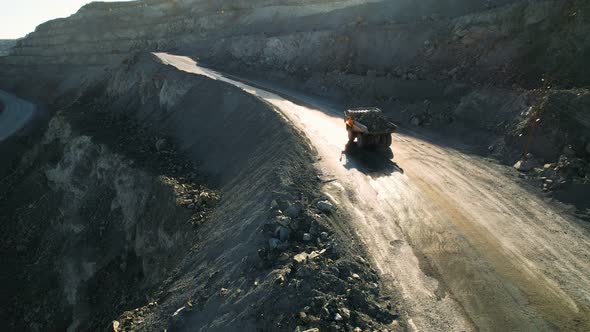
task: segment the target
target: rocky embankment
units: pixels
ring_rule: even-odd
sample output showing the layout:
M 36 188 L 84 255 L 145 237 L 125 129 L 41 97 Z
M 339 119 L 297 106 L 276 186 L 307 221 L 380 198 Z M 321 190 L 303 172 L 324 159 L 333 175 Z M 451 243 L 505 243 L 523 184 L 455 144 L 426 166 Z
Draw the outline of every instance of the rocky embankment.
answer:
M 64 70 L 71 72 L 78 68 L 77 80 L 83 80 L 99 67 L 113 65 L 138 50 L 189 52 L 207 60 L 225 64 L 234 59 L 247 66 L 272 68 L 300 75 L 319 74 L 345 70 L 363 76 L 371 69 L 381 72 L 383 68 L 393 68 L 410 63 L 420 56 L 423 45 L 421 38 L 407 38 L 406 32 L 419 32 L 418 36 L 427 37 L 436 31 L 431 26 L 429 17 L 438 18 L 442 23 L 452 18 L 486 9 L 485 4 L 465 0 L 444 2 L 432 1 L 417 6 L 413 1 L 386 2 L 359 0 L 306 1 L 290 0 L 270 0 L 249 2 L 192 0 L 176 1 L 147 0 L 116 3 L 93 3 L 85 6 L 69 18 L 59 19 L 42 24 L 32 33 L 17 43 L 10 56 L 0 60 L 0 87 L 11 90 L 26 86 L 10 79 L 16 73 L 26 71 L 49 78 L 59 77 L 61 81 L 65 80 Z M 34 77 L 21 76 L 20 81 L 34 80 Z M 424 23 L 415 26 L 416 20 Z M 515 2 L 507 0 L 498 3 Z
M 197 0 L 174 1 L 159 0 L 146 0 L 115 3 L 90 3 L 68 18 L 50 21 L 41 25 L 24 39 L 20 40 L 8 59 L 4 59 L 3 64 L 24 65 L 55 64 L 108 65 L 137 51 L 147 49 L 154 51 L 185 48 L 195 41 L 213 41 L 218 39 L 241 34 L 256 34 L 274 31 L 289 31 L 281 26 L 287 21 L 320 14 L 366 2 L 362 0 L 309 1 L 303 2 L 295 0 L 274 0 L 247 2 Z M 311 29 L 319 26 L 317 22 L 305 29 Z
M 0 277 L 3 285 L 2 318 L 10 330 L 98 330 L 108 328 L 118 331 L 167 329 L 189 330 L 193 328 L 233 330 L 250 329 L 372 329 L 397 326 L 396 301 L 390 290 L 381 288 L 376 272 L 366 262 L 353 234 L 342 223 L 348 215 L 322 196 L 307 144 L 271 107 L 252 96 L 222 82 L 180 72 L 149 55 L 137 55 L 84 90 L 74 102 L 58 110 L 41 133 L 25 138 L 29 144 L 16 144 L 7 170 L 2 175 L 0 205 L 3 233 L 12 234 L 0 243 L 7 267 Z

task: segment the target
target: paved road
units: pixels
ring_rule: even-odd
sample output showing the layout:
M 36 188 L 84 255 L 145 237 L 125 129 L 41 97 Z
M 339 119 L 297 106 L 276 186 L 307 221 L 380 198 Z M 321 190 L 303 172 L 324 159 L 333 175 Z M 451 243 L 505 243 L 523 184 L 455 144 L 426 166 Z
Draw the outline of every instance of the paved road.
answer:
M 4 103 L 4 108 L 0 113 L 0 142 L 11 136 L 24 127 L 32 118 L 36 110 L 35 105 L 29 102 L 10 94 L 0 90 L 0 102 Z
M 403 297 L 402 306 L 411 329 L 422 331 L 457 331 L 470 330 L 493 331 L 590 331 L 590 232 L 587 225 L 560 212 L 552 205 L 528 192 L 507 176 L 505 168 L 413 134 L 403 133 L 394 135 L 395 164 L 386 157 L 354 153 L 342 156 L 341 152 L 347 140 L 341 116 L 342 109 L 317 98 L 260 84 L 246 84 L 217 72 L 198 66 L 189 58 L 159 53 L 155 54 L 164 62 L 185 71 L 208 76 L 237 86 L 271 103 L 310 139 L 320 156 L 318 167 L 338 180 L 326 185 L 325 190 L 341 206 L 353 214 L 352 224 L 366 244 L 371 258 L 386 282 L 399 289 Z

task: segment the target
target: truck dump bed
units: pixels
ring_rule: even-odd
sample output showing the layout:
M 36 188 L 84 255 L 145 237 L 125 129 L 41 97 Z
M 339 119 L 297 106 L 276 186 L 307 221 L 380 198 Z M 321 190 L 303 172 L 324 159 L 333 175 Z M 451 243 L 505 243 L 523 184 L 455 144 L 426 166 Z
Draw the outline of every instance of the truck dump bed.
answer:
M 358 127 L 363 127 L 367 128 L 366 134 L 391 134 L 397 130 L 397 126 L 389 121 L 383 114 L 379 108 L 356 108 L 345 111 L 345 116 L 346 118 L 350 117 L 356 122 L 363 125 Z

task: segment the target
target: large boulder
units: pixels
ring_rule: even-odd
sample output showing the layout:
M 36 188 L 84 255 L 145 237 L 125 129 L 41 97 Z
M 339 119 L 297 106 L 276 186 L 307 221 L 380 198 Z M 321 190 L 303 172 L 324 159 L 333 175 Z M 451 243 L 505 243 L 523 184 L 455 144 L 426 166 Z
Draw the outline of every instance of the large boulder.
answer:
M 334 207 L 332 203 L 330 201 L 326 200 L 322 200 L 317 203 L 317 207 L 319 211 L 325 213 L 329 213 L 333 211 Z
M 297 218 L 300 214 L 302 210 L 302 207 L 300 203 L 293 203 L 286 209 L 286 213 L 288 217 L 293 218 Z
M 520 160 L 515 163 L 513 167 L 519 171 L 523 172 L 527 172 L 533 169 L 537 164 L 533 156 L 529 153 L 524 157 Z

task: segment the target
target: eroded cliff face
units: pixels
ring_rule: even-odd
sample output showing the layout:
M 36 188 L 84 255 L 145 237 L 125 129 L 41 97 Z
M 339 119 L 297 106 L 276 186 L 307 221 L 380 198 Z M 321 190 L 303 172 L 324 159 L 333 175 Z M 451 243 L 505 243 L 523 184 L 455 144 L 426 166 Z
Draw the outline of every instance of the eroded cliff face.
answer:
M 140 50 L 183 50 L 197 52 L 202 58 L 210 55 L 206 48 L 215 47 L 214 58 L 220 60 L 221 52 L 228 52 L 236 58 L 250 63 L 253 57 L 258 63 L 278 66 L 281 70 L 287 62 L 294 70 L 305 66 L 328 70 L 356 65 L 371 68 L 388 67 L 414 59 L 424 40 L 439 29 L 430 23 L 421 25 L 414 22 L 445 21 L 459 16 L 487 9 L 486 2 L 460 1 L 427 1 L 417 4 L 411 1 L 388 2 L 361 0 L 305 1 L 281 0 L 246 2 L 189 0 L 185 1 L 136 1 L 121 3 L 93 3 L 82 8 L 74 15 L 42 24 L 18 44 L 9 57 L 2 59 L 1 63 L 8 65 L 107 65 L 120 60 L 130 53 Z M 334 41 L 347 49 L 333 48 Z M 339 60 L 326 66 L 330 58 Z M 496 4 L 515 2 L 506 0 Z M 305 49 L 297 48 L 306 45 Z
M 2 215 L 7 217 L 2 226 L 3 231 L 12 234 L 3 244 L 3 258 L 8 259 L 7 268 L 11 273 L 2 276 L 8 294 L 3 300 L 9 309 L 3 313 L 10 329 L 55 330 L 84 330 L 103 325 L 123 308 L 144 303 L 144 292 L 161 283 L 179 261 L 194 238 L 192 225 L 186 222 L 192 214 L 175 200 L 183 194 L 174 186 L 177 179 L 151 174 L 136 168 L 132 161 L 115 153 L 89 136 L 74 134 L 66 120 L 59 116 L 52 120 L 42 142 L 24 157 L 18 175 L 2 185 L 13 185 L 12 190 L 7 190 L 1 206 Z M 18 178 L 22 183 L 10 183 Z
M 410 1 L 369 1 L 365 0 L 220 2 L 191 0 L 187 1 L 135 1 L 123 3 L 93 3 L 82 8 L 73 16 L 44 23 L 16 45 L 10 56 L 2 59 L 3 65 L 110 65 L 139 50 L 189 52 L 205 60 L 223 63 L 233 60 L 246 65 L 283 70 L 291 74 L 306 75 L 336 71 L 364 76 L 373 70 L 378 75 L 408 76 L 419 78 L 458 78 L 479 82 L 524 79 L 534 79 L 537 86 L 537 76 L 547 72 L 562 74 L 560 78 L 583 80 L 586 75 L 575 70 L 564 71 L 555 59 L 577 59 L 588 47 L 583 37 L 587 29 L 586 9 L 582 3 L 559 0 L 537 1 L 425 1 L 418 3 Z M 575 49 L 567 47 L 577 41 Z

